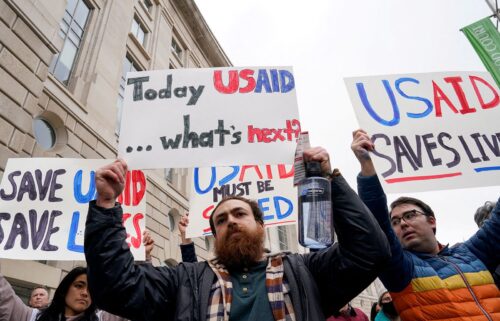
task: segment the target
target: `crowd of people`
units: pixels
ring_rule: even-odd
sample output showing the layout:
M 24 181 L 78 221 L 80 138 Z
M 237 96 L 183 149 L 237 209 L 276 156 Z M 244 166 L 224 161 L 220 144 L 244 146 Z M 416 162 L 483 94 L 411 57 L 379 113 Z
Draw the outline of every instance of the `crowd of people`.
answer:
M 333 217 L 338 242 L 326 249 L 305 254 L 271 253 L 264 247 L 264 216 L 257 203 L 244 197 L 230 196 L 221 200 L 210 214 L 210 227 L 215 240 L 214 258 L 198 262 L 193 242 L 185 237 L 185 230 L 190 221 L 186 214 L 179 223 L 183 263 L 173 267 L 155 267 L 151 264 L 135 264 L 131 253 L 126 244 L 126 233 L 122 223 L 122 207 L 115 200 L 124 188 L 127 165 L 123 160 L 118 160 L 98 170 L 95 176 L 97 199 L 89 204 L 84 243 L 87 268 L 76 267 L 63 278 L 50 303 L 48 289 L 41 287 L 34 288 L 27 306 L 17 297 L 8 282 L 0 275 L 0 321 L 63 320 L 69 321 L 86 320 L 201 320 L 369 320 L 361 310 L 351 305 L 351 301 L 378 277 L 387 289 L 372 306 L 370 320 L 412 321 L 445 320 L 463 321 L 500 320 L 500 202 L 487 202 L 473 215 L 479 229 L 471 238 L 462 243 L 452 246 L 442 244 L 436 239 L 437 215 L 424 201 L 411 197 L 400 197 L 389 205 L 370 155 L 375 147 L 368 133 L 359 129 L 353 133 L 351 148 L 361 167 L 357 180 L 357 194 L 347 183 L 338 170 L 332 170 L 329 153 L 320 147 L 305 150 L 304 161 L 320 161 L 323 174 L 331 182 Z M 144 238 L 149 257 L 153 242 L 149 236 Z

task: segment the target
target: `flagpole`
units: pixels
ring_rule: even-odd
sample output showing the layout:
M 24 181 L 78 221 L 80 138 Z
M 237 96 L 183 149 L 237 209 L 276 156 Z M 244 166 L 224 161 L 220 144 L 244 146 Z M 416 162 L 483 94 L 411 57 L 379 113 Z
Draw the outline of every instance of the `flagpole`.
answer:
M 498 19 L 500 19 L 500 15 L 495 6 L 492 2 L 491 4 L 489 0 L 485 0 L 488 6 L 489 6 L 493 13 L 493 17 L 494 16 Z

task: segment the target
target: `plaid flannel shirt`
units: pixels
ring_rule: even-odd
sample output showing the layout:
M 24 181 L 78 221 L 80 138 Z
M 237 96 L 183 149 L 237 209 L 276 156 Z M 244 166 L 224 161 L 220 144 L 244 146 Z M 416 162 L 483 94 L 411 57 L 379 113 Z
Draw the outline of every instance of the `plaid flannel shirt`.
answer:
M 283 276 L 284 275 L 283 258 L 285 254 L 281 253 L 267 257 L 268 261 L 266 269 L 266 288 L 273 315 L 275 321 L 296 321 L 289 293 L 289 288 L 287 283 Z M 209 303 L 207 314 L 207 321 L 228 321 L 230 313 L 233 291 L 230 275 L 226 268 L 215 258 L 207 262 L 217 276 L 217 281 L 213 284 L 210 292 Z

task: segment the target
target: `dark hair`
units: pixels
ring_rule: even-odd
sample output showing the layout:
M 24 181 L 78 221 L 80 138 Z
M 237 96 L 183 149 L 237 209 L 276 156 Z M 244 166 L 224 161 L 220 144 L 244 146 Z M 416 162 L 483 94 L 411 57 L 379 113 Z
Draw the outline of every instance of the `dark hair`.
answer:
M 483 206 L 479 207 L 476 211 L 475 216 L 474 214 L 474 219 L 478 227 L 482 227 L 486 219 L 490 217 L 492 212 L 496 205 L 496 202 L 494 202 L 486 201 Z
M 212 234 L 215 236 L 216 234 L 215 225 L 213 221 L 213 215 L 219 206 L 225 202 L 229 200 L 238 200 L 247 203 L 250 207 L 253 213 L 256 222 L 257 222 L 263 225 L 264 224 L 263 215 L 263 214 L 257 202 L 244 197 L 238 196 L 227 196 L 222 199 L 216 206 L 213 210 L 210 215 L 209 221 Z
M 371 307 L 370 314 L 370 321 L 374 321 L 378 312 L 377 309 L 378 303 L 376 302 L 374 302 Z
M 36 319 L 38 321 L 59 321 L 61 317 L 61 314 L 64 314 L 66 305 L 66 301 L 65 301 L 67 293 L 71 285 L 77 277 L 83 274 L 87 274 L 87 268 L 83 267 L 75 267 L 64 277 L 57 288 L 55 292 L 54 297 L 50 305 L 45 309 L 40 312 Z M 98 318 L 96 314 L 96 307 L 93 301 L 89 307 L 85 310 L 83 318 L 79 319 L 82 321 L 98 321 Z
M 402 196 L 404 197 L 400 197 L 391 203 L 390 208 L 390 213 L 391 215 L 395 207 L 405 204 L 411 204 L 419 207 L 423 212 L 426 216 L 435 218 L 435 215 L 431 207 L 424 202 L 418 199 L 410 197 Z M 435 235 L 436 233 L 436 228 L 433 228 L 433 231 Z
M 381 306 L 382 306 L 382 300 L 385 294 L 389 293 L 389 291 L 385 291 L 381 293 L 378 299 L 378 305 Z

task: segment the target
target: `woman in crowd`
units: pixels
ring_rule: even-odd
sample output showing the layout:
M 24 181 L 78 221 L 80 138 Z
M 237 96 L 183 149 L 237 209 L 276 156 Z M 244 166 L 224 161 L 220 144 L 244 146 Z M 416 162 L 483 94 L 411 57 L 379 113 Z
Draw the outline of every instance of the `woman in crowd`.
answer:
M 0 273 L 0 321 L 120 321 L 127 320 L 102 311 L 98 312 L 95 305 L 93 303 L 87 288 L 87 269 L 84 267 L 76 267 L 65 276 L 57 288 L 53 299 L 49 306 L 43 310 L 34 309 L 29 307 L 22 302 L 20 298 L 16 295 L 11 286 L 4 277 Z

